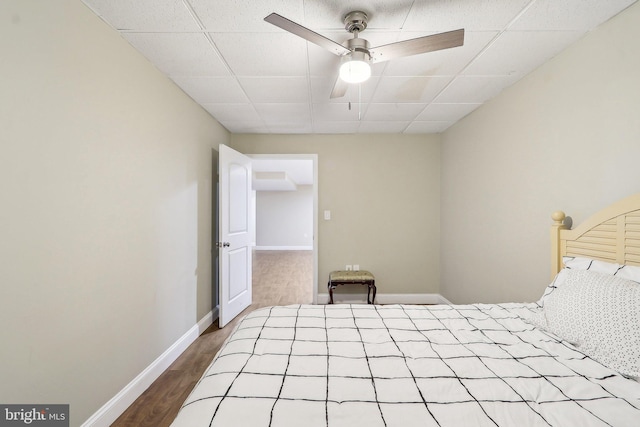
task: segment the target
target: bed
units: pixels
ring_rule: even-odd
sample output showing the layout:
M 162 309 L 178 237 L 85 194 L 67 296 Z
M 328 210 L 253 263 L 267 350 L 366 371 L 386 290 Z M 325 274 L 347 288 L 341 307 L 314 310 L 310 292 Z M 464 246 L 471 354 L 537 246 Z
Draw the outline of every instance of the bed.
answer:
M 573 230 L 564 227 L 565 215 L 559 211 L 552 215 L 552 280 L 539 301 L 526 304 L 412 305 L 304 305 L 270 307 L 254 311 L 241 320 L 184 403 L 172 427 L 231 426 L 332 426 L 403 426 L 640 426 L 640 206 L 640 193 L 611 206 Z

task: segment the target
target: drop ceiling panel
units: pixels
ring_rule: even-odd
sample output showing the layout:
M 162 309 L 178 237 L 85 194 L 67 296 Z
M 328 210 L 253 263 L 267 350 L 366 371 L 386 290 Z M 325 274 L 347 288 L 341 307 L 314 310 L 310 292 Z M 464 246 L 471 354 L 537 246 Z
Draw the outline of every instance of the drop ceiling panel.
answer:
M 508 31 L 503 33 L 476 59 L 470 65 L 464 72 L 465 75 L 512 75 L 521 77 L 532 71 L 540 65 L 550 59 L 581 36 L 580 32 L 550 31 L 531 31 L 527 32 Z
M 306 122 L 294 121 L 290 122 L 282 123 L 270 123 L 268 127 L 269 133 L 278 134 L 309 134 L 313 132 L 313 128 L 311 123 Z
M 376 103 L 429 103 L 441 92 L 452 79 L 452 77 L 383 77 L 377 87 L 374 95 L 372 101 Z
M 252 103 L 309 103 L 309 90 L 307 78 L 301 77 L 244 77 L 239 79 L 240 84 Z
M 300 103 L 266 103 L 264 104 L 254 104 L 257 112 L 264 121 L 268 123 L 273 123 L 277 125 L 284 124 L 288 124 L 292 122 L 298 122 L 310 125 L 311 121 L 310 108 L 308 104 Z
M 230 74 L 224 63 L 218 55 L 204 34 L 200 33 L 124 33 L 123 37 L 127 40 L 162 72 L 170 76 L 229 76 Z
M 537 0 L 510 28 L 514 30 L 539 30 L 568 31 L 575 30 L 586 31 L 590 30 L 604 21 L 609 19 L 627 7 L 635 2 L 635 0 Z
M 211 37 L 232 71 L 236 76 L 306 76 L 308 72 L 306 56 L 306 41 L 287 33 L 211 33 Z
M 463 28 L 467 31 L 494 31 L 504 29 L 509 23 L 531 0 L 459 0 L 449 1 L 415 1 L 411 13 L 408 17 L 404 27 L 405 30 L 412 30 L 447 31 Z
M 435 99 L 435 103 L 441 104 L 452 103 L 483 103 L 494 97 L 504 89 L 514 83 L 519 78 L 512 76 L 459 76 Z
M 343 97 L 339 98 L 330 99 L 329 102 L 338 103 L 350 102 L 353 103 L 367 103 L 371 102 L 374 95 L 380 82 L 381 78 L 373 77 L 367 81 L 360 84 L 355 84 L 349 85 L 345 94 Z
M 440 132 L 554 56 L 593 29 L 636 1 L 629 0 L 252 0 L 81 0 L 86 4 L 230 131 L 236 133 L 419 133 Z M 330 94 L 337 77 L 340 58 L 313 44 L 263 20 L 269 13 L 275 12 L 341 44 L 353 36 L 344 29 L 343 18 L 347 12 L 358 8 L 369 14 L 368 28 L 359 35 L 374 47 L 459 28 L 465 28 L 464 46 L 374 64 L 371 78 L 362 85 L 349 85 L 345 97 L 331 99 Z
M 401 29 L 405 20 L 411 9 L 413 2 L 393 0 L 370 0 L 366 1 L 358 0 L 313 0 L 315 1 L 304 1 L 305 24 L 312 27 L 320 29 L 331 29 L 344 28 L 343 17 L 348 13 L 355 10 L 360 10 L 366 12 L 369 18 L 367 29 Z
M 267 134 L 271 132 L 269 128 L 265 124 L 262 120 L 255 121 L 243 119 L 241 120 L 220 120 L 220 123 L 230 132 L 239 134 L 242 133 L 252 133 Z
M 358 121 L 367 106 L 356 103 L 333 103 L 328 104 L 324 103 L 319 104 L 312 104 L 314 120 L 320 122 Z
M 324 134 L 352 134 L 357 133 L 360 126 L 360 121 L 333 121 L 329 122 L 323 121 L 314 121 L 313 126 L 313 133 Z
M 366 120 L 367 121 L 362 121 L 359 129 L 359 133 L 369 133 L 376 134 L 381 133 L 392 134 L 403 133 L 407 127 L 410 122 L 408 121 L 387 121 L 389 120 L 382 121 L 378 120 L 374 121 Z
M 213 103 L 230 103 L 234 104 L 241 103 L 248 103 L 249 100 L 235 78 L 231 77 L 173 77 L 173 80 L 189 95 L 197 102 L 202 104 Z
M 387 121 L 411 121 L 425 108 L 426 104 L 397 103 L 393 104 L 389 103 L 371 103 L 365 111 L 364 119 L 368 121 L 378 121 L 382 122 Z
M 271 32 L 283 31 L 264 21 L 264 17 L 275 12 L 299 23 L 303 18 L 303 0 L 285 1 L 225 0 L 188 0 L 206 30 L 213 32 L 248 33 Z
M 182 0 L 94 0 L 85 2 L 95 12 L 117 30 L 132 30 L 148 32 L 163 31 L 198 31 L 199 27 Z
M 404 133 L 413 134 L 438 133 L 440 133 L 444 131 L 455 122 L 439 121 L 417 121 L 417 120 L 410 123 Z
M 416 117 L 416 121 L 430 121 L 454 123 L 478 108 L 481 104 L 466 104 L 462 103 L 454 104 L 435 104 L 431 103 Z
M 262 121 L 252 104 L 241 104 L 217 103 L 211 104 L 203 103 L 204 108 L 222 122 L 240 122 L 244 120 L 255 123 L 262 123 Z

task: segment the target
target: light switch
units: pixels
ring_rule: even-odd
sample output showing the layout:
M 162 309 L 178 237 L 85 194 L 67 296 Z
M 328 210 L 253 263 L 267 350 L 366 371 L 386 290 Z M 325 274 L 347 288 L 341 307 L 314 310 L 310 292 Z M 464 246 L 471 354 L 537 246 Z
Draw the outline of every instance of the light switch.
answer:
M 329 210 L 324 210 L 324 220 L 330 220 L 331 218 L 331 211 Z

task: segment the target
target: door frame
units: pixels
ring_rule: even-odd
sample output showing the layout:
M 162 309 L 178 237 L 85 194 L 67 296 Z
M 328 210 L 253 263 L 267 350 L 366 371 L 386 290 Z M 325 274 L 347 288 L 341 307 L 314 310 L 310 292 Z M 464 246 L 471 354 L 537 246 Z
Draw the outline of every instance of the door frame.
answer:
M 285 160 L 312 160 L 313 168 L 313 248 L 313 279 L 312 284 L 313 305 L 317 304 L 318 298 L 318 213 L 318 154 L 244 154 L 252 159 L 271 159 L 276 160 L 280 159 Z M 254 216 L 255 214 L 255 205 L 254 207 Z

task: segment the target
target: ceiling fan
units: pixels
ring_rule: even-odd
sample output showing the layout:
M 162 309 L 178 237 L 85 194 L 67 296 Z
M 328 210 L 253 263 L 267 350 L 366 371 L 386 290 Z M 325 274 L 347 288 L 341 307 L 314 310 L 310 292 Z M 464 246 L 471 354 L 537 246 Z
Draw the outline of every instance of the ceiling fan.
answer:
M 344 96 L 349 83 L 359 83 L 367 80 L 371 74 L 371 64 L 390 60 L 396 58 L 462 46 L 464 41 L 464 29 L 460 29 L 388 44 L 372 48 L 367 40 L 358 37 L 360 32 L 364 31 L 367 27 L 368 17 L 366 13 L 361 11 L 353 11 L 346 14 L 344 18 L 345 29 L 353 34 L 353 38 L 348 40 L 343 44 L 338 43 L 276 13 L 272 13 L 264 18 L 265 21 L 283 29 L 319 46 L 342 58 L 339 73 L 330 98 L 338 98 Z

